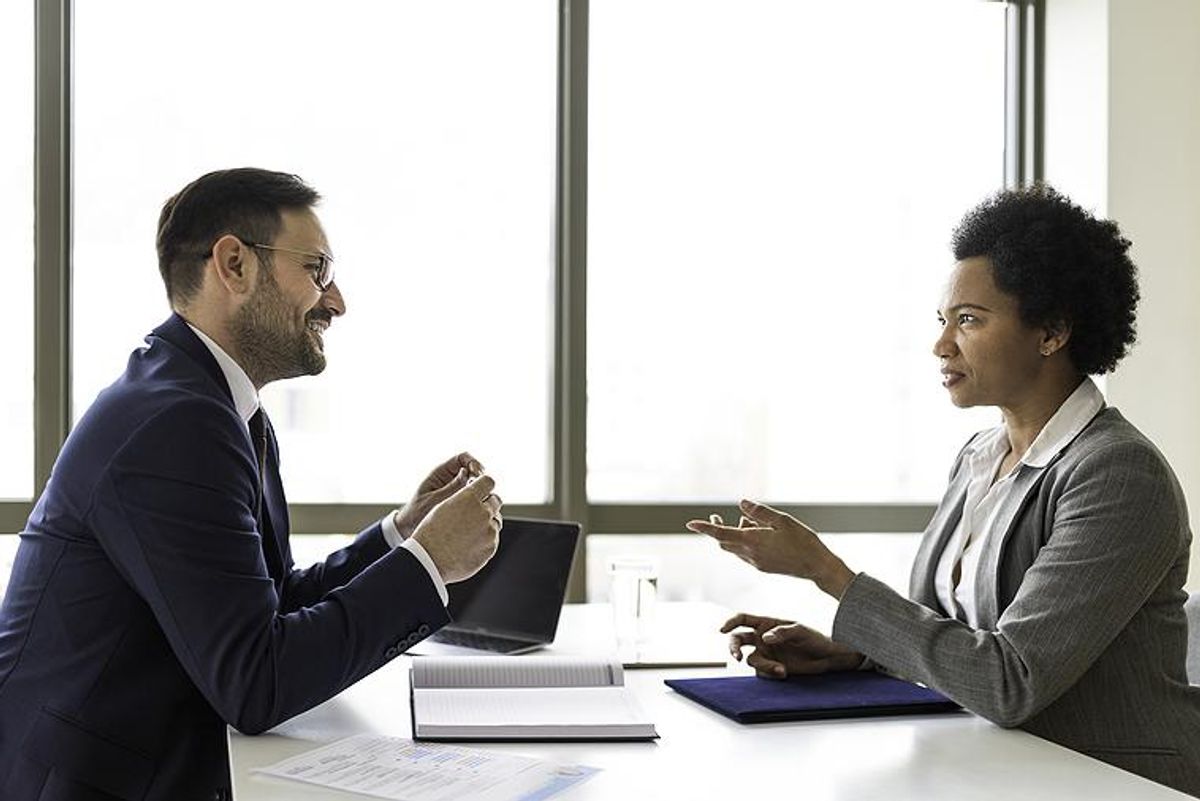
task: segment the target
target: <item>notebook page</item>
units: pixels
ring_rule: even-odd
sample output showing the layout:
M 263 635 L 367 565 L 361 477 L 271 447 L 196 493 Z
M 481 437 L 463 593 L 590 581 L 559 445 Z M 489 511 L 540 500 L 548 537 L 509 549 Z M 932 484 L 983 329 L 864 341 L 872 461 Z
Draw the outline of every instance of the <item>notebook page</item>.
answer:
M 526 688 L 460 689 L 426 689 L 415 692 L 413 698 L 415 717 L 422 725 L 506 728 L 524 726 L 602 726 L 632 724 L 652 724 L 632 693 L 624 688 L 612 687 L 580 687 L 549 689 Z
M 549 657 L 473 656 L 436 657 L 425 656 L 414 658 L 412 664 L 412 685 L 416 688 L 493 687 L 562 687 L 623 686 L 623 670 L 618 660 L 577 657 Z

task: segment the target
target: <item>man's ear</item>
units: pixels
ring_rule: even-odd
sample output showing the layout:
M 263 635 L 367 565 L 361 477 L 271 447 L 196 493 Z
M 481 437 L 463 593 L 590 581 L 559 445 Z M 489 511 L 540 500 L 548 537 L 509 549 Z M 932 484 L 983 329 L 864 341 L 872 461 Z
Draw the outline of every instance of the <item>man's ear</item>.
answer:
M 1040 346 L 1040 351 L 1043 356 L 1049 356 L 1065 348 L 1070 339 L 1071 331 L 1071 323 L 1066 320 L 1058 320 L 1044 326 Z
M 210 256 L 218 283 L 230 294 L 239 295 L 250 294 L 256 283 L 256 271 L 259 266 L 257 259 L 251 258 L 252 249 L 231 233 L 221 236 L 214 244 Z

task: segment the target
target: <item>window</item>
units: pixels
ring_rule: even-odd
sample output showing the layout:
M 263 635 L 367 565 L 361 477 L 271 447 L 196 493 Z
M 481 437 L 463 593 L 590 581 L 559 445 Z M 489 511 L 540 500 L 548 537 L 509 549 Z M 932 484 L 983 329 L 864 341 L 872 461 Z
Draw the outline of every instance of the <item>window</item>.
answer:
M 75 344 L 74 402 L 76 418 L 121 370 L 128 352 L 169 312 L 155 263 L 154 236 L 159 207 L 169 194 L 209 169 L 251 165 L 298 173 L 327 198 L 318 210 L 331 240 L 348 312 L 326 336 L 329 365 L 323 376 L 270 385 L 262 394 L 280 439 L 289 501 L 305 503 L 402 501 L 433 464 L 468 448 L 502 479 L 506 502 L 543 503 L 549 496 L 553 340 L 556 42 L 556 6 L 548 2 L 360 3 L 251 3 L 221 0 L 194 6 L 139 0 L 76 4 Z M 125 36 L 132 28 L 153 35 Z
M 971 431 L 995 424 L 995 411 L 954 412 L 942 391 L 932 348 L 940 290 L 952 262 L 947 243 L 960 214 L 1003 184 L 1005 5 L 944 0 L 916 4 L 874 0 L 799 4 L 790 0 L 612 0 L 591 5 L 589 82 L 588 501 L 638 503 L 713 501 L 748 496 L 805 503 L 934 503 L 940 496 L 950 462 Z
M 2 366 L 4 389 L 0 394 L 0 446 L 0 499 L 28 500 L 33 492 L 34 452 L 34 148 L 34 3 L 5 3 L 0 9 L 0 108 L 4 108 L 4 123 L 0 127 L 0 242 L 4 242 L 4 291 L 12 302 L 7 305 Z

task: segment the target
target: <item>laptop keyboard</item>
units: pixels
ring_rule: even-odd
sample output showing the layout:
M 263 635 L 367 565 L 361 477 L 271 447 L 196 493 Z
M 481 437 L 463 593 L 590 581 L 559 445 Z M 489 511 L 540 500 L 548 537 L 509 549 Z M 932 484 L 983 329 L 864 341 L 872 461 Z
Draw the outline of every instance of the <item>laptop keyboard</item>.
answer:
M 530 646 L 529 642 L 479 633 L 448 630 L 441 630 L 433 635 L 432 639 L 442 643 L 471 648 L 505 653 Z

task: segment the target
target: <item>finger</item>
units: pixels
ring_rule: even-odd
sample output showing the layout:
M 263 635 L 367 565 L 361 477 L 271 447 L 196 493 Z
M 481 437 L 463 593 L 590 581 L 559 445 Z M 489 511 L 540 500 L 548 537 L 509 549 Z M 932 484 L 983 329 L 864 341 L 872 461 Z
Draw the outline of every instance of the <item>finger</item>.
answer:
M 502 501 L 500 497 L 493 493 L 483 500 L 484 504 L 488 509 L 490 513 L 493 517 L 498 516 L 502 507 Z
M 493 478 L 488 475 L 483 474 L 468 485 L 470 491 L 481 501 L 488 497 L 492 492 L 495 486 L 495 482 Z
M 783 623 L 773 627 L 766 631 L 762 635 L 764 642 L 771 644 L 788 642 L 795 643 L 809 639 L 814 632 L 807 627 L 796 623 L 789 624 Z
M 742 529 L 725 525 L 720 525 L 700 520 L 691 520 L 686 525 L 687 529 L 696 533 L 701 533 L 721 541 L 742 541 L 745 532 L 756 529 Z
M 742 661 L 742 649 L 747 645 L 753 645 L 757 646 L 758 643 L 750 639 L 754 636 L 752 632 L 739 632 L 734 634 L 729 638 L 728 645 L 728 650 L 735 660 Z
M 482 474 L 484 468 L 480 462 L 468 452 L 463 452 L 456 457 L 458 464 L 467 471 L 470 476 L 476 477 Z
M 759 675 L 777 678 L 782 678 L 786 676 L 787 671 L 783 664 L 780 662 L 765 656 L 761 650 L 756 650 L 747 657 L 746 664 L 754 668 Z
M 742 661 L 742 649 L 748 646 L 758 648 L 762 645 L 756 632 L 743 630 L 733 633 L 730 637 L 728 643 L 728 649 L 732 656 L 738 661 Z
M 777 619 L 745 613 L 739 613 L 727 619 L 720 629 L 721 633 L 727 633 L 738 627 L 742 626 L 751 627 L 758 631 L 770 628 L 784 622 Z
M 428 493 L 428 497 L 434 501 L 439 502 L 452 495 L 466 485 L 468 477 L 465 469 L 460 469 L 456 475 L 448 482 L 443 486 Z
M 429 477 L 439 480 L 442 484 L 454 478 L 457 474 L 464 466 L 461 460 L 463 454 L 459 454 L 448 459 L 435 467 Z
M 739 504 L 740 511 L 750 519 L 760 524 L 775 525 L 790 517 L 784 513 L 769 506 L 746 499 L 742 499 Z

